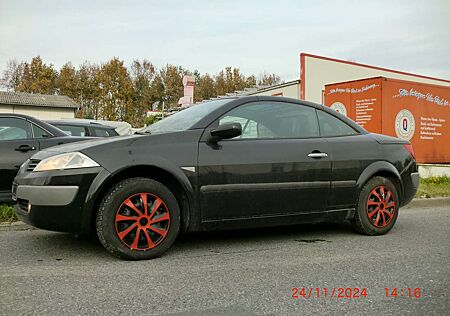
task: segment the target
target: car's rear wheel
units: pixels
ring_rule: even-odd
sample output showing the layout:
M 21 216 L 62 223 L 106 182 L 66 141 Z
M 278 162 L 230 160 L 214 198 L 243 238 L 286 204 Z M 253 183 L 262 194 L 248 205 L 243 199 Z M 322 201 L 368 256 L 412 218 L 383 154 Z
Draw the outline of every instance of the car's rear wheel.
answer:
M 360 193 L 357 207 L 354 218 L 351 222 L 353 227 L 357 232 L 368 235 L 381 235 L 386 233 L 391 230 L 395 223 L 398 216 L 399 204 L 399 200 L 397 190 L 394 184 L 387 178 L 377 176 L 369 180 L 362 189 Z
M 105 248 L 112 254 L 121 258 L 133 260 L 149 259 L 158 257 L 168 250 L 175 240 L 178 234 L 180 223 L 180 210 L 176 199 L 169 189 L 159 182 L 146 178 L 131 178 L 116 184 L 103 199 L 98 210 L 96 221 L 96 228 L 99 239 Z

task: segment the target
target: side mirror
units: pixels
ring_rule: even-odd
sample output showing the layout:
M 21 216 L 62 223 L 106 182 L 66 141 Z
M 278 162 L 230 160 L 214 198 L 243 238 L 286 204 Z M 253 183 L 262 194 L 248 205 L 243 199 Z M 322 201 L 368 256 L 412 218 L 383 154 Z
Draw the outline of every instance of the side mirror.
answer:
M 219 126 L 211 131 L 210 133 L 212 138 L 211 141 L 218 141 L 222 139 L 230 139 L 238 136 L 242 134 L 242 127 L 240 123 L 228 123 Z

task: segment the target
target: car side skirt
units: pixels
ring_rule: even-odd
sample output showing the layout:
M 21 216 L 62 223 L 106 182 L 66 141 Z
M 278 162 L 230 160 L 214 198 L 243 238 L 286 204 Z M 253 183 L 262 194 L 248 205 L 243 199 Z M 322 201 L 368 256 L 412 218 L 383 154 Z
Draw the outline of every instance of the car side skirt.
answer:
M 350 208 L 344 209 L 321 211 L 304 213 L 272 215 L 270 216 L 263 216 L 247 218 L 219 219 L 221 220 L 206 220 L 201 222 L 201 231 L 207 231 L 233 229 L 247 228 L 266 227 L 280 226 L 311 223 L 330 222 L 336 221 L 337 222 L 341 222 L 345 220 L 353 218 L 355 210 Z

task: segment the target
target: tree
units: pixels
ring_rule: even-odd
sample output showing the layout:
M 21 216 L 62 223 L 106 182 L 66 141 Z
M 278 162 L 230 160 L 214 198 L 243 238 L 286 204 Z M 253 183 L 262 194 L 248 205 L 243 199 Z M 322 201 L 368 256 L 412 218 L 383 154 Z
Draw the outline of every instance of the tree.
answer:
M 58 78 L 57 78 L 56 82 L 58 94 L 65 95 L 75 100 L 78 98 L 79 92 L 79 85 L 77 73 L 75 67 L 69 62 L 61 67 Z
M 134 121 L 138 126 L 142 126 L 145 122 L 145 116 L 147 111 L 151 109 L 151 106 L 154 101 L 153 99 L 151 86 L 155 75 L 155 68 L 151 62 L 145 59 L 141 61 L 135 59 L 131 66 L 131 75 L 133 83 L 133 88 L 132 97 L 134 105 L 133 109 L 134 111 L 133 115 Z
M 78 84 L 76 100 L 80 106 L 80 110 L 77 114 L 78 117 L 83 118 L 95 119 L 99 117 L 99 109 L 100 89 L 98 79 L 99 66 L 91 64 L 85 61 L 78 69 L 76 75 Z
M 182 67 L 178 67 L 174 65 L 168 64 L 160 70 L 160 75 L 164 88 L 163 99 L 166 103 L 166 108 L 174 107 L 178 106 L 178 100 L 182 97 L 184 93 L 183 88 L 182 79 L 185 73 L 186 73 Z
M 225 93 L 231 93 L 242 89 L 245 88 L 245 82 L 246 78 L 240 72 L 239 68 L 226 67 L 225 70 L 225 80 L 224 87 Z
M 222 69 L 219 73 L 214 76 L 215 86 L 215 90 L 216 96 L 224 95 L 228 92 L 227 89 L 225 75 L 223 70 Z
M 40 56 L 32 58 L 31 63 L 29 64 L 25 62 L 23 65 L 23 71 L 21 81 L 18 86 L 16 91 L 23 92 L 35 93 L 48 94 L 55 94 L 57 91 L 56 86 L 56 82 L 58 74 L 53 68 L 53 64 L 47 65 L 42 61 Z
M 100 109 L 99 118 L 109 120 L 115 120 L 126 121 L 133 125 L 134 123 L 132 97 L 132 91 L 133 87 L 131 79 L 127 69 L 122 61 L 115 57 L 107 63 L 102 65 L 98 73 L 97 78 L 100 90 L 100 96 L 99 103 Z
M 275 85 L 281 83 L 281 80 L 279 76 L 275 74 L 270 74 L 266 72 L 264 72 L 259 75 L 258 85 L 266 86 L 270 86 Z
M 226 95 L 228 93 L 232 93 L 236 91 L 240 91 L 248 87 L 252 87 L 256 85 L 256 80 L 254 75 L 247 77 L 240 73 L 239 68 L 233 68 L 229 66 L 222 70 L 218 74 L 214 76 L 216 96 L 222 95 Z
M 151 93 L 151 97 L 154 103 L 158 104 L 158 108 L 162 110 L 162 102 L 164 101 L 165 95 L 165 90 L 163 80 L 160 74 L 158 73 L 157 73 L 154 78 L 151 84 L 150 89 Z
M 20 64 L 17 60 L 13 59 L 7 62 L 6 69 L 3 73 L 3 76 L 1 80 L 1 86 L 5 87 L 8 91 L 17 91 L 20 84 L 22 80 L 24 64 L 21 61 Z
M 194 89 L 194 101 L 196 102 L 209 99 L 213 97 L 216 97 L 215 84 L 214 80 L 207 72 L 203 75 L 198 74 L 197 76 L 194 71 L 194 74 L 196 78 L 196 85 Z
M 248 77 L 247 76 L 245 86 L 248 87 L 253 87 L 257 85 L 256 79 L 255 75 L 252 75 Z
M 1 79 L 0 85 L 10 91 L 49 94 L 67 95 L 76 101 L 81 107 L 76 116 L 84 118 L 119 120 L 127 121 L 134 126 L 142 126 L 145 122 L 145 113 L 156 103 L 161 110 L 164 101 L 167 108 L 178 106 L 178 101 L 183 95 L 182 79 L 184 75 L 191 75 L 195 76 L 194 102 L 199 101 L 245 89 L 257 85 L 273 85 L 281 82 L 279 76 L 265 72 L 259 75 L 258 81 L 254 74 L 247 77 L 240 72 L 239 68 L 228 66 L 213 76 L 207 73 L 202 74 L 197 70 L 191 71 L 180 66 L 167 64 L 159 70 L 148 60 L 134 60 L 129 69 L 124 66 L 124 62 L 115 57 L 106 63 L 99 65 L 85 62 L 76 69 L 69 61 L 63 65 L 58 72 L 54 69 L 53 65 L 44 63 L 40 56 L 36 56 L 29 62 L 8 61 L 6 68 Z

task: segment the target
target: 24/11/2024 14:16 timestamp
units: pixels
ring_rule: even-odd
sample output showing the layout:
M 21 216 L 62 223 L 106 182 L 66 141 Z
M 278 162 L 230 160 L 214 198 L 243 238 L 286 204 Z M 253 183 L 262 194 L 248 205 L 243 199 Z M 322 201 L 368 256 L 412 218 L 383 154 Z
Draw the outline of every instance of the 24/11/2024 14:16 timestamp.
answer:
M 363 299 L 367 298 L 368 294 L 367 288 L 351 287 L 323 288 L 307 288 L 303 287 L 301 288 L 293 287 L 291 290 L 291 297 L 297 299 L 301 297 L 305 298 L 321 298 L 354 299 Z M 391 288 L 384 288 L 384 293 L 386 298 L 413 298 L 417 299 L 421 298 L 424 292 L 422 288 L 398 288 L 395 287 Z

